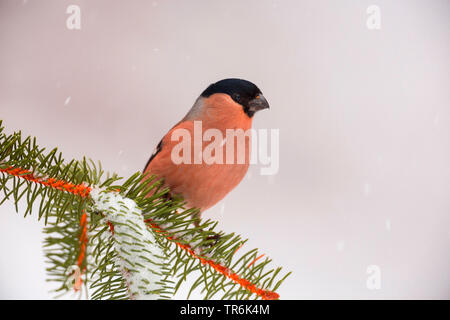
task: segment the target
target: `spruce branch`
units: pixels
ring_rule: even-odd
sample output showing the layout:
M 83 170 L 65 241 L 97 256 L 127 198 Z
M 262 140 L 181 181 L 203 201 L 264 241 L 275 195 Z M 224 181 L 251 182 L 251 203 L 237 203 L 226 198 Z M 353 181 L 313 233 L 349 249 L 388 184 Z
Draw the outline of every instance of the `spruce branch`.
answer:
M 215 231 L 218 223 L 209 219 L 198 221 L 196 209 L 184 209 L 182 199 L 167 198 L 168 189 L 161 189 L 161 183 L 153 177 L 144 176 L 138 172 L 127 179 L 104 172 L 100 164 L 87 159 L 65 161 L 56 148 L 48 152 L 38 146 L 35 138 L 28 137 L 22 140 L 20 131 L 6 136 L 0 123 L 0 204 L 7 200 L 12 201 L 18 213 L 20 200 L 25 200 L 26 206 L 24 216 L 30 215 L 34 207 L 39 207 L 38 219 L 44 219 L 47 237 L 44 244 L 46 258 L 48 279 L 57 283 L 56 292 L 64 293 L 72 290 L 73 267 L 78 266 L 85 289 L 90 291 L 92 299 L 171 298 L 191 274 L 199 274 L 190 289 L 188 297 L 196 290 L 200 290 L 206 300 L 220 295 L 224 299 L 279 298 L 275 292 L 290 273 L 281 275 L 281 268 L 269 269 L 270 259 L 265 258 L 254 249 L 244 253 L 240 249 L 246 241 L 238 235 Z

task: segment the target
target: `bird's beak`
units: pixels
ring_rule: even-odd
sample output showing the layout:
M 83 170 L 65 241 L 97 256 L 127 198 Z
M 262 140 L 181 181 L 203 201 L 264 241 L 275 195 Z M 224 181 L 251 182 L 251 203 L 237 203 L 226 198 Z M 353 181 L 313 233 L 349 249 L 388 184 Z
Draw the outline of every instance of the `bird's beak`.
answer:
M 268 109 L 269 107 L 269 105 L 267 101 L 263 95 L 261 94 L 260 94 L 255 98 L 253 99 L 248 102 L 249 110 L 255 112 L 264 109 Z

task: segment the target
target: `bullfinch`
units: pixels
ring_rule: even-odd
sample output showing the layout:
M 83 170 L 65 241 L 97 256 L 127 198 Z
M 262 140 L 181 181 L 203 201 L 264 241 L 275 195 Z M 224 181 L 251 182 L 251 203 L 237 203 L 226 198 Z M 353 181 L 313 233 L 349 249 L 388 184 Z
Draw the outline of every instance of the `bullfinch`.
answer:
M 219 81 L 210 85 L 203 91 L 185 117 L 174 126 L 163 138 L 159 143 L 144 168 L 144 174 L 155 175 L 162 183 L 163 187 L 169 187 L 171 196 L 180 196 L 184 199 L 186 208 L 198 208 L 201 213 L 214 205 L 222 199 L 242 181 L 249 167 L 251 147 L 251 130 L 253 117 L 256 112 L 270 107 L 258 86 L 249 81 L 233 78 Z M 244 139 L 238 137 L 244 133 Z

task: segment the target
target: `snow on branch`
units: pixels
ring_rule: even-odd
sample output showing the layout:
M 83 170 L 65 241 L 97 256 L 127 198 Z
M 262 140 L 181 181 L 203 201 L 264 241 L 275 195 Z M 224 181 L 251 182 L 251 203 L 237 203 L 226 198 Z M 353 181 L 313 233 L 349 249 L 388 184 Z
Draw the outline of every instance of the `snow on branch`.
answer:
M 112 235 L 114 239 L 114 245 L 115 249 L 118 254 L 117 265 L 120 266 L 121 272 L 127 283 L 131 299 L 155 299 L 159 298 L 159 293 L 163 288 L 161 280 L 165 258 L 164 252 L 158 245 L 154 236 L 148 229 L 146 225 L 141 211 L 138 207 L 135 201 L 124 197 L 117 193 L 101 191 L 95 187 L 90 194 L 94 202 L 93 208 L 103 213 L 105 222 L 110 223 L 113 227 Z

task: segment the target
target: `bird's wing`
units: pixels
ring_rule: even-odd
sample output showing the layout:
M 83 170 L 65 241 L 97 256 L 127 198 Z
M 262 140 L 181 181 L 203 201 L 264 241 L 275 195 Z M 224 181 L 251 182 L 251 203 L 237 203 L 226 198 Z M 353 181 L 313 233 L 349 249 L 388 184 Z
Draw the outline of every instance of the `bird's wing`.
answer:
M 154 158 L 154 157 L 161 151 L 162 147 L 163 138 L 158 144 L 155 150 L 149 159 L 144 168 L 143 172 L 145 172 L 145 171 L 149 165 L 150 163 Z
M 163 140 L 165 140 L 166 136 L 168 136 L 171 132 L 174 129 L 184 122 L 183 120 L 181 121 L 180 121 L 172 127 L 169 131 L 161 140 L 158 144 L 156 148 L 146 164 L 144 168 L 143 172 L 145 172 L 151 162 L 162 149 L 163 145 Z

